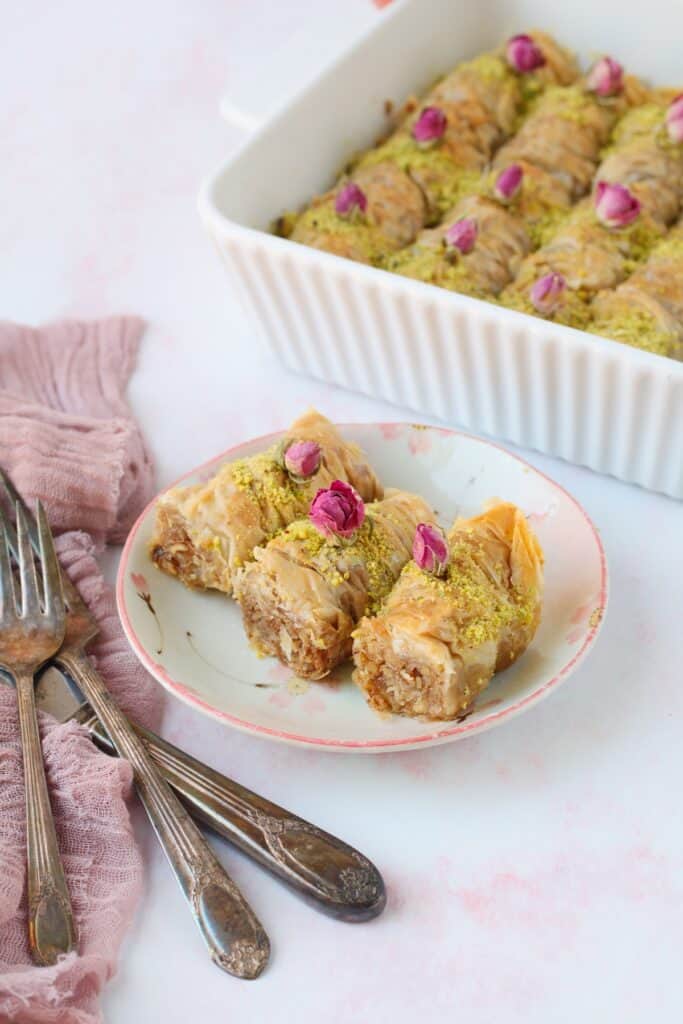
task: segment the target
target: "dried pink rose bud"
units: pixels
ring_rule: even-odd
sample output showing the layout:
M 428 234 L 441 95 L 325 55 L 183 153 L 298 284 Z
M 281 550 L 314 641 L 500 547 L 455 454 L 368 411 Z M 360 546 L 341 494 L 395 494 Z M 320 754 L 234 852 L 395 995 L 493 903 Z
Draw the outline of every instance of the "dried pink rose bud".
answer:
M 340 188 L 335 199 L 335 210 L 337 214 L 343 217 L 349 217 L 359 214 L 365 214 L 367 207 L 367 199 L 365 194 L 361 188 L 353 182 L 349 181 Z
M 535 309 L 540 313 L 544 315 L 552 314 L 558 308 L 561 297 L 566 287 L 566 280 L 562 275 L 555 273 L 550 273 L 536 280 L 530 290 L 529 297 Z
M 419 523 L 416 528 L 413 544 L 413 559 L 422 570 L 437 576 L 441 576 L 445 574 L 449 558 L 448 544 L 444 533 L 439 527 L 433 524 Z
M 523 177 L 523 168 L 518 164 L 511 164 L 502 171 L 498 176 L 494 185 L 494 195 L 502 201 L 507 202 L 514 198 L 521 186 Z
M 474 248 L 478 233 L 478 229 L 476 221 L 472 218 L 464 218 L 457 221 L 447 229 L 444 235 L 444 243 L 447 249 L 454 249 L 463 255 L 468 253 Z
M 611 184 L 605 181 L 599 181 L 596 186 L 595 197 L 595 209 L 598 219 L 608 227 L 619 228 L 627 226 L 639 216 L 641 205 L 639 201 L 630 191 L 627 187 L 619 184 Z
M 617 61 L 610 57 L 606 56 L 597 61 L 593 66 L 588 75 L 586 81 L 587 89 L 602 97 L 609 97 L 619 94 L 623 88 L 623 79 L 624 69 Z
M 283 458 L 284 466 L 289 476 L 297 482 L 308 480 L 318 472 L 321 460 L 321 448 L 319 444 L 313 441 L 295 441 L 286 447 Z
M 681 94 L 671 103 L 667 111 L 666 118 L 666 124 L 668 133 L 671 140 L 676 143 L 683 143 L 683 94 Z
M 413 126 L 412 133 L 414 139 L 421 144 L 427 144 L 432 143 L 440 139 L 444 135 L 447 125 L 447 117 L 439 107 L 431 106 L 423 109 Z
M 532 38 L 524 33 L 511 37 L 507 44 L 506 51 L 507 59 L 511 67 L 516 71 L 522 73 L 530 72 L 544 65 L 547 61 L 542 51 Z
M 311 503 L 309 517 L 316 529 L 326 537 L 338 536 L 344 538 L 350 538 L 362 524 L 365 518 L 365 506 L 360 496 L 352 486 L 340 480 L 334 480 L 328 488 L 319 490 Z

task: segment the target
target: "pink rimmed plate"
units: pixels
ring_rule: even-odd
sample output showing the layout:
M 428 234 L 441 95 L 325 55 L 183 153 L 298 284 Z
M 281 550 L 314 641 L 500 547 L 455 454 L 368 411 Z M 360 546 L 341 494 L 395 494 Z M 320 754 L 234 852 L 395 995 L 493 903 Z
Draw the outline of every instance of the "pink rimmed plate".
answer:
M 445 525 L 457 515 L 474 515 L 492 496 L 515 502 L 526 512 L 546 551 L 546 584 L 543 619 L 533 646 L 515 665 L 494 679 L 470 713 L 460 721 L 435 723 L 373 713 L 351 681 L 351 666 L 342 666 L 328 681 L 308 684 L 274 661 L 257 657 L 245 641 L 237 604 L 220 594 L 191 591 L 154 568 L 147 553 L 155 516 L 152 502 L 133 526 L 122 554 L 117 581 L 118 608 L 127 637 L 144 666 L 174 696 L 225 723 L 257 736 L 325 750 L 374 753 L 436 745 L 490 728 L 533 706 L 569 676 L 595 643 L 607 603 L 607 565 L 599 534 L 579 504 L 560 486 L 498 445 L 458 432 L 432 427 L 390 423 L 341 426 L 344 436 L 363 446 L 384 485 L 420 492 L 434 507 Z M 222 462 L 260 452 L 282 435 L 270 435 L 241 444 L 182 477 L 179 485 L 208 479 Z

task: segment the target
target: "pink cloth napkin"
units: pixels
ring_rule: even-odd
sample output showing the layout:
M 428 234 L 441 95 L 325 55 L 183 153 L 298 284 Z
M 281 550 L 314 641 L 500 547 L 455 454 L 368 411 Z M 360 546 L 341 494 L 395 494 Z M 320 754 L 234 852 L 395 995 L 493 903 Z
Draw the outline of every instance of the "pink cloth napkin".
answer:
M 154 727 L 160 711 L 159 690 L 137 662 L 122 633 L 111 588 L 102 579 L 94 554 L 108 541 L 120 541 L 152 492 L 152 465 L 124 397 L 144 326 L 138 318 L 120 317 L 91 323 L 65 322 L 38 329 L 0 323 L 0 459 L 26 500 L 42 499 L 55 529 L 63 531 L 57 542 L 62 562 L 98 619 L 101 633 L 92 648 L 94 660 L 120 704 L 135 720 Z M 91 1024 L 101 1021 L 98 994 L 114 972 L 118 950 L 142 888 L 142 862 L 132 832 L 126 800 L 131 793 L 132 777 L 129 764 L 97 752 L 82 728 L 40 714 L 41 733 L 52 804 L 79 935 L 78 952 L 64 957 L 54 968 L 33 966 L 26 937 L 26 880 L 23 777 L 14 689 L 0 683 L 0 1021 L 22 1024 Z

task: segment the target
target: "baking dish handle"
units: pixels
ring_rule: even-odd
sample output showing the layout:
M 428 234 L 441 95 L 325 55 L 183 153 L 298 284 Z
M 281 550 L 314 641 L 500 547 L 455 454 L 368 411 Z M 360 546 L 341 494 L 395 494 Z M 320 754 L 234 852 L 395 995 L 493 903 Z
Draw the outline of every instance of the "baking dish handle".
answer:
M 307 17 L 306 28 L 292 33 L 287 45 L 270 55 L 269 76 L 248 76 L 248 81 L 233 83 L 238 95 L 223 96 L 220 103 L 220 112 L 225 121 L 242 132 L 250 134 L 258 130 L 276 110 L 285 107 L 284 98 L 291 99 L 309 85 L 332 58 L 371 26 L 379 13 L 388 14 L 387 8 L 394 7 L 392 0 L 356 0 L 345 5 L 343 18 L 339 18 L 339 12 L 332 6 L 326 14 L 324 7 L 316 12 L 315 18 Z M 248 99 L 242 97 L 243 87 Z M 317 55 L 311 63 L 311 54 Z M 273 96 L 278 98 L 274 105 Z
M 222 98 L 220 105 L 220 112 L 223 119 L 236 128 L 250 134 L 256 131 L 267 119 L 267 115 L 261 114 L 244 109 L 239 105 L 226 96 Z

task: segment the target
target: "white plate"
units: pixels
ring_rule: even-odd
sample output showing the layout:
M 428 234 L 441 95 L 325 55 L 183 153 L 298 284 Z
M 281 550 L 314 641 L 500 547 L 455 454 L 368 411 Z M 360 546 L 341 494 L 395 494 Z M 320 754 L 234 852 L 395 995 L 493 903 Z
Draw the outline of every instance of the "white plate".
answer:
M 559 486 L 520 459 L 495 444 L 457 432 L 438 428 L 391 423 L 342 426 L 343 435 L 362 444 L 384 485 L 417 491 L 433 504 L 445 526 L 457 515 L 473 515 L 492 496 L 515 502 L 527 513 L 546 554 L 546 586 L 542 624 L 530 650 L 482 693 L 472 712 L 460 722 L 436 723 L 373 713 L 350 680 L 350 665 L 338 669 L 327 683 L 304 683 L 274 660 L 256 657 L 244 639 L 238 606 L 224 595 L 191 591 L 153 567 L 147 551 L 154 521 L 154 502 L 144 511 L 130 533 L 121 560 L 117 583 L 118 608 L 129 642 L 144 665 L 170 693 L 219 720 L 255 735 L 325 750 L 357 752 L 378 752 L 435 745 L 489 728 L 532 706 L 569 676 L 595 642 L 607 603 L 607 569 L 604 551 L 596 529 L 578 503 Z M 278 439 L 281 434 L 255 439 L 220 455 L 177 482 L 190 483 L 208 479 L 223 461 L 257 453 Z

